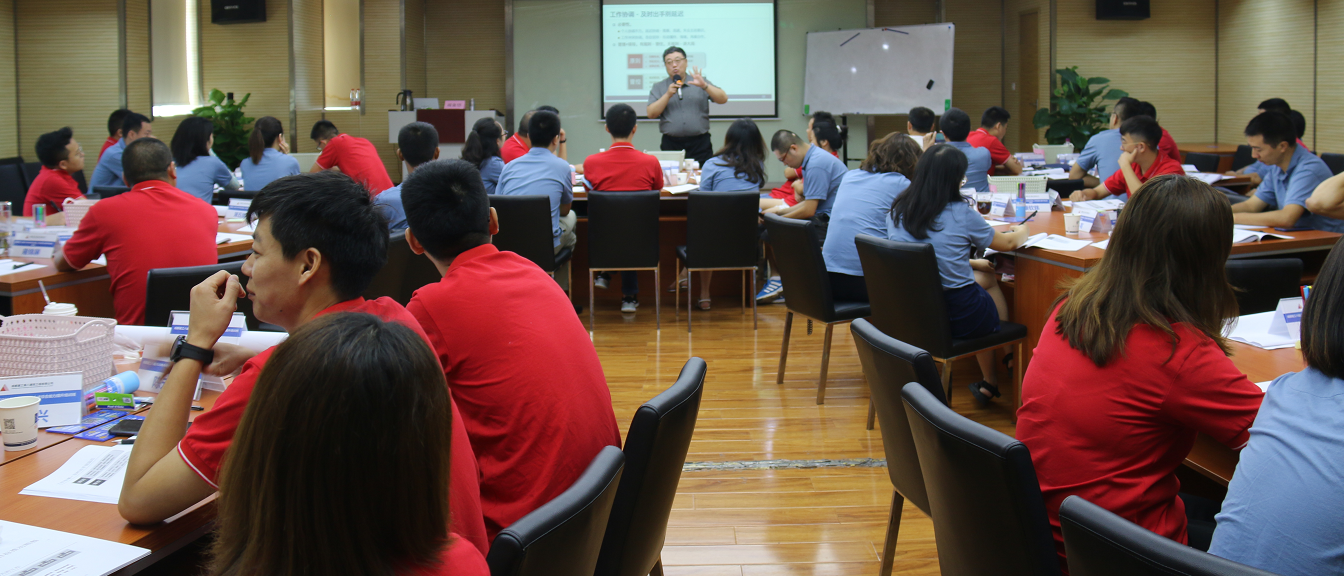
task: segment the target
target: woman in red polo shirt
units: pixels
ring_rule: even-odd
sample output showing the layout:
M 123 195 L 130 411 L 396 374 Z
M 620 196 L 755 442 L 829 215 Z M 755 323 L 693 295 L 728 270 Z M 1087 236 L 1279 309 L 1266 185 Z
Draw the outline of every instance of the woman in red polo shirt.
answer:
M 1203 182 L 1183 176 L 1165 175 L 1149 179 L 1126 207 L 1100 263 L 1066 290 L 1045 326 L 1025 376 L 1016 432 L 1031 452 L 1062 562 L 1065 553 L 1057 514 L 1065 497 L 1077 494 L 1153 532 L 1179 542 L 1207 548 L 1212 524 L 1187 532 L 1187 510 L 1175 473 L 1201 432 L 1236 450 L 1244 446 L 1264 393 L 1233 365 L 1222 329 L 1226 320 L 1237 317 L 1236 299 L 1223 268 L 1231 248 L 1233 223 L 1230 207 L 1222 194 Z
M 263 370 L 224 463 L 220 481 L 217 537 L 211 574 L 395 574 L 399 576 L 488 576 L 489 570 L 478 548 L 449 532 L 450 443 L 453 425 L 448 391 L 439 364 L 424 340 L 411 328 L 364 313 L 334 313 L 306 323 L 276 349 Z

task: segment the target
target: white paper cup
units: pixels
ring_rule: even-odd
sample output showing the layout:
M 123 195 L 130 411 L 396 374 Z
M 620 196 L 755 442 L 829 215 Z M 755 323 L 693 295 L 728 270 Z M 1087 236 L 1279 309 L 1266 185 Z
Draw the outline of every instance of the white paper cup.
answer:
M 47 315 L 64 316 L 77 316 L 77 308 L 74 304 L 66 303 L 51 302 L 44 307 L 43 314 Z
M 40 400 L 38 396 L 19 396 L 0 401 L 0 435 L 3 439 L 4 449 L 8 451 L 22 451 L 35 447 L 38 433 L 37 416 Z
M 1081 215 L 1069 213 L 1064 215 L 1066 233 L 1071 234 L 1075 234 L 1079 233 L 1079 230 Z

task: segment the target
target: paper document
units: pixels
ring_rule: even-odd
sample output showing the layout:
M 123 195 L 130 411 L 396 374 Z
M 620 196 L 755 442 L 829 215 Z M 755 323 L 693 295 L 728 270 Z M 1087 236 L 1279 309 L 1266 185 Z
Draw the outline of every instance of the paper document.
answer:
M 12 522 L 0 521 L 0 560 L 5 567 L 0 569 L 0 573 L 27 576 L 102 576 L 113 573 L 150 554 L 151 550 L 109 541 Z
M 251 235 L 232 233 L 217 233 L 216 240 L 218 244 L 227 244 L 227 243 L 243 241 L 252 239 Z
M 1224 176 L 1212 173 L 1203 173 L 1187 171 L 1187 176 L 1200 180 L 1211 185 L 1222 180 Z
M 1246 230 L 1234 228 L 1233 233 L 1233 239 L 1234 243 L 1238 243 L 1255 241 L 1259 241 L 1266 238 L 1275 239 L 1291 239 L 1294 237 L 1286 235 L 1275 233 L 1257 231 L 1253 230 Z
M 1273 382 L 1272 380 L 1270 381 L 1260 382 L 1256 382 L 1255 385 L 1259 387 L 1263 392 L 1267 392 L 1267 390 Z
M 132 445 L 103 446 L 89 445 L 79 450 L 55 472 L 23 489 L 19 494 L 113 504 L 118 502 Z M 6 542 L 9 537 L 3 536 Z
M 1011 226 L 1012 223 L 998 220 L 994 220 L 986 220 L 986 223 L 992 227 L 1003 226 Z
M 255 232 L 254 224 L 249 224 L 236 230 L 237 233 L 247 234 L 251 234 Z
M 1077 240 L 1055 234 L 1040 233 L 1032 236 L 1023 244 L 1022 248 L 1031 247 L 1060 251 L 1076 251 L 1091 245 L 1091 240 Z
M 45 265 L 34 263 L 19 262 L 8 259 L 0 259 L 0 275 L 8 274 L 16 272 L 36 270 L 46 267 Z
M 1109 243 L 1109 239 L 1092 243 L 1091 245 L 1098 248 L 1103 250 L 1107 249 Z
M 1092 209 L 1097 211 L 1116 210 L 1123 208 L 1124 202 L 1116 198 L 1108 198 L 1106 199 L 1085 201 L 1081 202 L 1074 202 L 1072 206 L 1076 208 L 1080 207 Z
M 91 263 L 106 266 L 107 264 L 107 258 L 105 254 L 98 257 L 92 260 Z
M 698 184 L 684 184 L 680 185 L 663 188 L 672 194 L 684 194 L 693 191 L 698 190 Z
M 1270 329 L 1275 312 L 1271 311 L 1262 313 L 1246 315 L 1239 317 L 1234 324 L 1224 328 L 1224 336 L 1233 340 L 1269 350 L 1292 347 L 1297 340 L 1289 336 L 1271 334 Z

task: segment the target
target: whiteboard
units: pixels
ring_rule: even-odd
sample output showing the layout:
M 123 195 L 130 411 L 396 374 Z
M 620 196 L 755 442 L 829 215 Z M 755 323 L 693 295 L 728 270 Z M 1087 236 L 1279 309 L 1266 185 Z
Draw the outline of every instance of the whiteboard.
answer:
M 928 25 L 861 29 L 807 33 L 804 103 L 810 111 L 826 111 L 836 114 L 907 114 L 912 107 L 925 106 L 940 114 L 951 100 L 955 26 L 950 23 Z

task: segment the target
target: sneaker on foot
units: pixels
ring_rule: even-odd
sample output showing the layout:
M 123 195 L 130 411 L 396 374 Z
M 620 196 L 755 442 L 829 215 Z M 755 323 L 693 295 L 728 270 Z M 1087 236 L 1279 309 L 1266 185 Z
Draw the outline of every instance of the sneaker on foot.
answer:
M 756 296 L 756 300 L 758 304 L 763 304 L 772 302 L 782 296 L 782 281 L 777 277 L 768 279 L 765 285 Z
M 638 300 L 634 297 L 627 296 L 622 299 L 621 306 L 621 313 L 634 313 L 639 305 Z
M 593 284 L 599 289 L 607 289 L 609 286 L 609 275 L 605 274 L 598 274 Z

